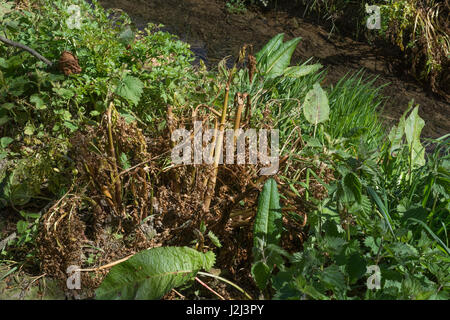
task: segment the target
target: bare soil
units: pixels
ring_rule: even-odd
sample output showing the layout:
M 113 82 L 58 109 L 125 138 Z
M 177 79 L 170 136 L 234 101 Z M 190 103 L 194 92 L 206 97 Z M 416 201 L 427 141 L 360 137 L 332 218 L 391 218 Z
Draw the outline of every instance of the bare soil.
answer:
M 387 97 L 382 116 L 387 124 L 394 124 L 403 113 L 412 99 L 421 106 L 419 113 L 426 123 L 423 133 L 424 137 L 436 138 L 450 132 L 449 101 L 428 91 L 413 79 L 409 78 L 402 65 L 402 60 L 398 53 L 386 47 L 374 46 L 347 37 L 334 34 L 330 37 L 327 29 L 313 22 L 301 18 L 303 13 L 296 10 L 268 10 L 264 12 L 249 10 L 244 14 L 231 14 L 226 10 L 224 1 L 214 0 L 101 0 L 100 3 L 106 8 L 119 8 L 128 13 L 138 28 L 144 28 L 148 22 L 165 25 L 165 30 L 177 35 L 184 41 L 190 43 L 194 52 L 202 58 L 207 60 L 207 65 L 213 67 L 226 56 L 234 56 L 244 44 L 253 44 L 257 51 L 277 33 L 285 33 L 287 39 L 300 36 L 302 40 L 293 57 L 294 62 L 304 61 L 313 56 L 327 67 L 327 85 L 334 84 L 347 73 L 355 73 L 363 67 L 367 76 L 379 76 L 374 85 L 390 84 L 383 89 L 383 95 Z

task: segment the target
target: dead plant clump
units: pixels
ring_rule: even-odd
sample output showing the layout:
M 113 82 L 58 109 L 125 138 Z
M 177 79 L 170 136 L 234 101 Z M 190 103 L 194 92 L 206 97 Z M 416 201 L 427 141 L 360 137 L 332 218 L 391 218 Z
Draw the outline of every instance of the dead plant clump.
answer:
M 74 265 L 94 272 L 82 272 L 82 291 L 66 290 L 69 296 L 91 297 L 108 270 L 92 267 L 102 266 L 148 248 L 159 246 L 179 246 L 197 244 L 197 250 L 215 250 L 217 257 L 217 265 L 232 280 L 244 285 L 251 292 L 258 292 L 250 276 L 253 241 L 253 219 L 257 210 L 258 195 L 267 177 L 259 175 L 260 165 L 220 165 L 215 186 L 212 191 L 207 188 L 214 171 L 213 165 L 167 165 L 173 146 L 170 139 L 174 128 L 185 127 L 192 130 L 193 119 L 203 121 L 206 129 L 208 117 L 195 114 L 189 123 L 186 119 L 175 119 L 169 108 L 166 132 L 153 138 L 145 137 L 135 123 L 128 123 L 111 108 L 98 127 L 88 127 L 74 135 L 71 141 L 72 147 L 70 154 L 77 164 L 78 173 L 70 190 L 43 215 L 37 240 L 42 271 L 61 280 L 62 287 L 66 288 L 67 268 Z M 298 251 L 306 237 L 307 205 L 301 199 L 286 188 L 284 182 L 275 176 L 286 198 L 282 203 L 304 220 L 285 217 L 283 222 L 290 235 L 283 239 L 283 246 L 290 251 Z M 215 248 L 209 238 L 199 232 L 201 223 L 205 224 L 207 232 L 212 231 L 218 236 L 222 244 L 221 248 Z M 311 181 L 312 196 L 320 197 L 325 193 L 319 182 Z M 320 168 L 314 171 L 325 181 L 329 180 L 329 169 Z M 205 210 L 204 204 L 207 197 L 212 199 L 209 209 Z M 285 157 L 281 160 L 280 166 L 284 165 L 289 158 Z M 303 194 L 305 190 L 298 189 L 298 193 Z

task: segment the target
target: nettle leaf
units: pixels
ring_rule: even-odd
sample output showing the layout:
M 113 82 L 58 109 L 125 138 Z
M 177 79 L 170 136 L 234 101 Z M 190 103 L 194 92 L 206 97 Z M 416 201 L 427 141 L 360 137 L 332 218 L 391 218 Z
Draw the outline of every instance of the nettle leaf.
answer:
M 364 241 L 364 245 L 371 249 L 372 254 L 376 255 L 379 252 L 381 244 L 381 238 L 375 238 L 371 236 L 368 236 Z
M 324 269 L 320 276 L 320 278 L 323 283 L 328 289 L 335 290 L 343 291 L 347 288 L 344 274 L 341 271 L 337 265 L 332 265 Z
M 35 104 L 37 110 L 43 110 L 47 108 L 44 102 L 40 96 L 36 94 L 33 94 L 30 98 L 30 102 L 34 104 Z
M 367 264 L 366 261 L 359 253 L 356 253 L 351 255 L 348 259 L 346 266 L 346 270 L 350 278 L 351 282 L 355 282 L 356 281 L 365 275 L 366 271 Z
M 418 257 L 418 253 L 417 249 L 410 245 L 406 243 L 396 242 L 391 247 L 392 250 L 395 256 L 399 258 L 416 257 Z
M 361 203 L 362 195 L 362 185 L 360 180 L 356 174 L 352 172 L 350 172 L 345 176 L 344 180 L 344 184 L 346 188 L 350 190 L 358 203 Z
M 260 289 L 264 289 L 266 287 L 270 277 L 272 269 L 263 261 L 257 261 L 252 265 L 251 269 L 251 273 L 257 285 Z
M 120 80 L 115 91 L 116 94 L 123 98 L 127 99 L 135 105 L 137 105 L 141 97 L 143 90 L 144 85 L 142 81 L 138 78 L 131 76 L 127 75 Z
M 160 247 L 150 249 L 140 252 L 129 259 L 113 267 L 105 278 L 100 286 L 96 291 L 96 299 L 106 300 L 107 299 L 118 299 L 122 300 L 135 299 L 144 300 L 159 299 L 172 289 L 180 286 L 195 277 L 198 271 L 202 269 L 209 270 L 215 264 L 215 256 L 213 252 L 202 253 L 187 247 Z
M 52 90 L 59 96 L 65 99 L 69 99 L 73 97 L 75 94 L 73 90 L 64 88 L 53 88 Z
M 17 231 L 19 235 L 24 234 L 28 227 L 28 222 L 23 220 L 19 220 L 16 225 Z
M 328 251 L 334 254 L 337 254 L 341 252 L 344 247 L 346 243 L 347 242 L 343 239 L 338 237 L 326 236 L 324 239 L 324 243 L 327 250 Z
M 329 112 L 330 112 L 328 99 L 325 91 L 321 88 L 320 84 L 316 83 L 310 91 L 306 95 L 303 107 L 304 117 L 305 115 L 306 120 L 312 124 L 316 125 L 325 121 L 329 119 Z

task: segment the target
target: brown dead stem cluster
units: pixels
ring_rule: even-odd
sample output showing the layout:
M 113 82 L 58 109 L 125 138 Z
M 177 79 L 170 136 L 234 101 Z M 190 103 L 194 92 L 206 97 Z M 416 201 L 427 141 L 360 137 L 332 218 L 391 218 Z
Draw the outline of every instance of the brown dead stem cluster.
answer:
M 245 128 L 249 126 L 252 107 L 247 93 L 235 93 L 234 103 L 228 104 L 231 80 L 236 68 L 232 68 L 225 90 L 225 99 L 222 113 L 207 105 L 200 105 L 188 112 L 174 113 L 172 107 L 168 105 L 165 131 L 151 138 L 145 136 L 134 122 L 128 123 L 117 113 L 112 102 L 98 127 L 89 127 L 73 136 L 70 157 L 76 161 L 78 173 L 70 190 L 42 216 L 38 240 L 43 272 L 61 279 L 65 285 L 67 277 L 66 270 L 71 265 L 87 268 L 104 265 L 147 248 L 158 246 L 180 246 L 196 244 L 197 250 L 215 250 L 217 257 L 216 266 L 227 272 L 234 281 L 238 281 L 252 291 L 255 287 L 250 275 L 253 241 L 253 219 L 256 213 L 259 193 L 267 177 L 259 174 L 263 166 L 247 164 L 250 151 L 246 150 L 246 165 L 219 164 L 218 150 L 222 151 L 219 142 L 221 130 Z M 194 121 L 202 121 L 204 130 L 211 128 L 215 129 L 211 145 L 216 145 L 209 153 L 214 160 L 213 164 L 187 165 L 175 165 L 169 160 L 174 143 L 171 139 L 174 130 L 184 128 L 191 132 L 193 139 Z M 306 237 L 308 202 L 304 200 L 305 190 L 300 188 L 294 193 L 281 178 L 275 176 L 283 196 L 284 227 L 290 232 L 283 239 L 283 247 L 291 252 L 298 251 Z M 298 167 L 306 163 L 324 181 L 332 180 L 332 173 L 324 166 L 313 168 L 310 161 L 296 161 L 297 166 L 292 164 L 290 156 L 280 158 L 280 170 L 292 177 L 299 172 L 298 180 L 305 180 L 305 171 Z M 90 275 L 83 273 L 82 286 L 84 295 L 91 296 L 108 270 L 102 270 Z M 319 198 L 326 196 L 326 189 L 317 181 L 310 179 L 309 196 Z M 199 231 L 201 224 L 218 236 L 222 244 L 222 248 L 215 248 L 210 239 Z M 268 112 L 264 128 L 271 128 L 270 114 Z M 251 75 L 256 72 L 250 56 L 249 68 Z

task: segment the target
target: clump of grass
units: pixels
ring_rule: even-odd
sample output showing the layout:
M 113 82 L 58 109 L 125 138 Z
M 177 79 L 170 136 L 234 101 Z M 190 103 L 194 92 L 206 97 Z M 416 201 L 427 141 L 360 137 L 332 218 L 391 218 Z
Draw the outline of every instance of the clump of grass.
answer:
M 326 125 L 325 131 L 329 133 L 333 139 L 344 138 L 350 138 L 364 137 L 368 143 L 378 144 L 384 136 L 384 132 L 378 117 L 383 101 L 380 92 L 383 86 L 375 88 L 372 86 L 376 79 L 363 80 L 363 72 L 360 71 L 355 74 L 343 76 L 335 86 L 331 88 L 329 95 L 330 107 L 330 120 Z

